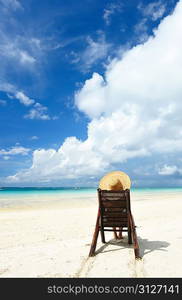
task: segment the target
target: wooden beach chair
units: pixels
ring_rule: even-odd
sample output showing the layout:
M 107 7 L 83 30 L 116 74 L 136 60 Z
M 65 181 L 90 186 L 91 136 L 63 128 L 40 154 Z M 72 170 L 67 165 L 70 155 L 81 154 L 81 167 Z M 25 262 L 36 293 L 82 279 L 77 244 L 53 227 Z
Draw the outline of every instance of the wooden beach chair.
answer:
M 128 244 L 133 244 L 135 257 L 136 259 L 140 259 L 139 246 L 135 227 L 134 219 L 131 212 L 130 199 L 130 191 L 129 189 L 117 191 L 102 190 L 97 188 L 98 194 L 99 206 L 95 229 L 90 250 L 89 256 L 94 256 L 99 232 L 100 230 L 101 235 L 101 239 L 104 244 L 105 242 L 105 231 L 113 231 L 116 238 L 117 238 L 116 232 L 120 233 L 120 237 L 122 236 L 122 232 L 127 232 L 128 236 Z

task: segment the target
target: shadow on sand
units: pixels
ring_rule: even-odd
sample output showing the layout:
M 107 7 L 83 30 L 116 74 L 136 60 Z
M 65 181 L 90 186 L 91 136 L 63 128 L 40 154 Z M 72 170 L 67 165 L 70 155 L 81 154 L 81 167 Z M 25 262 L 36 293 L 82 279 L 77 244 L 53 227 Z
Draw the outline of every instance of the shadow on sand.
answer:
M 127 242 L 127 238 L 123 237 L 125 238 L 119 240 L 118 238 L 118 240 L 114 239 L 110 240 L 104 244 L 99 248 L 98 249 L 95 253 L 96 255 L 100 253 L 104 253 L 103 254 L 108 252 L 121 251 L 123 249 L 128 248 L 132 248 L 133 246 L 128 244 Z M 115 248 L 108 250 L 107 251 L 107 247 L 110 245 L 116 246 L 119 248 Z
M 138 240 L 140 249 L 140 254 L 141 258 L 146 255 L 154 251 L 167 251 L 167 250 L 166 248 L 171 244 L 165 241 L 151 241 L 147 239 L 143 239 L 139 237 L 138 236 Z M 133 248 L 133 245 L 128 245 L 126 236 L 121 240 L 117 240 L 113 239 L 104 244 L 97 250 L 95 254 L 104 253 L 116 251 L 121 251 L 122 249 L 129 248 L 129 249 Z M 108 245 L 111 245 L 119 247 L 107 250 Z
M 170 244 L 169 242 L 163 241 L 152 241 L 147 239 L 143 239 L 139 237 L 138 236 L 138 240 L 140 247 L 140 253 L 141 257 L 142 257 L 152 252 L 157 250 L 158 251 L 167 251 L 167 249 L 166 249 Z

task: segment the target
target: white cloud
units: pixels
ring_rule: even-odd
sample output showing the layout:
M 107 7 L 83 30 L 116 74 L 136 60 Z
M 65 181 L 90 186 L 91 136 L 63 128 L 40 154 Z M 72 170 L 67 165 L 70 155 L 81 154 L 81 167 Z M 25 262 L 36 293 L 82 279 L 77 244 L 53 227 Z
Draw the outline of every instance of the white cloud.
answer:
M 33 66 L 37 59 L 36 58 L 40 52 L 41 51 L 37 51 L 37 49 L 36 44 L 33 48 L 31 41 L 26 37 L 22 37 L 18 35 L 16 35 L 12 42 L 12 37 L 7 33 L 0 31 L 0 56 L 2 59 L 6 59 L 6 61 L 1 61 L 4 63 L 9 62 L 17 63 L 23 67 L 30 68 Z M 35 49 L 36 47 L 36 53 L 35 51 L 34 47 Z M 6 68 L 6 64 L 4 64 L 5 66 Z
M 27 154 L 31 151 L 29 150 L 31 149 L 20 146 L 17 145 L 13 147 L 8 150 L 2 149 L 0 149 L 0 155 L 2 155 L 6 157 L 12 155 L 29 155 Z
M 110 44 L 106 42 L 104 33 L 101 31 L 99 31 L 98 34 L 98 38 L 94 40 L 89 36 L 86 38 L 87 46 L 85 50 L 82 53 L 78 54 L 74 52 L 72 52 L 70 53 L 72 57 L 72 63 L 79 64 L 80 69 L 84 72 L 87 71 L 89 71 L 90 68 L 99 61 L 106 58 L 109 50 L 110 50 L 111 46 Z
M 134 29 L 135 37 L 138 43 L 143 43 L 147 41 L 149 37 L 148 30 L 148 22 L 149 20 L 156 21 L 159 19 L 161 19 L 166 11 L 166 5 L 161 1 L 155 1 L 157 2 L 152 2 L 147 5 L 140 3 L 139 4 L 137 8 L 141 12 L 143 17 L 134 27 Z
M 182 174 L 182 169 L 177 169 L 179 168 L 175 165 L 170 166 L 168 165 L 164 165 L 163 167 L 158 170 L 158 174 L 161 175 L 172 175 L 178 172 L 181 174 Z
M 157 2 L 152 2 L 147 5 L 146 6 L 141 3 L 138 5 L 138 9 L 141 11 L 144 16 L 150 18 L 154 21 L 155 21 L 163 17 L 163 16 L 166 11 L 166 6 L 164 2 L 160 1 L 155 1 Z
M 20 91 L 19 91 L 15 93 L 15 98 L 19 100 L 20 102 L 21 103 L 25 105 L 25 106 L 29 106 L 35 103 L 36 102 L 32 99 L 31 99 L 22 92 Z
M 116 60 L 110 64 L 104 78 L 98 74 L 93 74 L 92 78 L 86 81 L 84 87 L 76 95 L 76 103 L 79 109 L 92 118 L 102 116 L 100 114 L 109 115 L 119 110 L 126 114 L 135 114 L 139 116 L 143 112 L 147 113 L 147 119 L 157 121 L 157 117 L 161 118 L 161 111 L 170 107 L 173 103 L 173 110 L 169 113 L 174 114 L 178 105 L 181 109 L 181 102 L 182 82 L 181 69 L 182 63 L 181 54 L 182 42 L 181 35 L 178 29 L 181 25 L 182 21 L 181 17 L 182 13 L 182 2 L 180 2 L 173 15 L 164 19 L 159 27 L 155 32 L 155 37 L 151 37 L 145 44 L 137 46 L 125 53 L 122 59 Z M 140 121 L 146 122 L 146 114 L 144 114 Z M 175 73 L 175 77 L 170 75 Z
M 107 166 L 107 162 L 103 160 L 99 154 L 95 153 L 94 149 L 90 149 L 89 141 L 84 142 L 80 141 L 74 137 L 68 137 L 65 141 L 61 147 L 57 151 L 53 149 L 43 150 L 45 149 L 35 150 L 33 154 L 33 163 L 30 169 L 21 171 L 14 175 L 7 178 L 8 182 L 17 182 L 21 180 L 24 182 L 39 181 L 48 180 L 53 181 L 59 179 L 71 179 L 90 175 L 91 177 L 93 173 L 97 174 L 103 171 Z
M 110 5 L 106 5 L 108 6 L 104 9 L 103 18 L 105 21 L 106 25 L 110 25 L 111 21 L 111 16 L 115 14 L 117 12 L 121 12 L 121 5 L 113 3 L 108 4 Z
M 29 67 L 30 65 L 31 67 L 34 62 L 35 64 L 36 59 L 32 56 L 26 51 L 25 51 L 20 48 L 19 50 L 14 44 L 4 45 L 4 56 L 6 56 L 10 58 L 14 58 L 23 65 Z M 3 48 L 2 46 L 1 48 Z
M 139 43 L 143 43 L 147 41 L 149 37 L 148 33 L 146 32 L 148 32 L 147 19 L 145 18 L 141 19 L 134 27 L 135 38 L 136 38 Z
M 47 120 L 56 120 L 59 118 L 56 116 L 50 117 L 47 112 L 48 110 L 49 109 L 45 106 L 44 106 L 38 102 L 34 102 L 36 101 L 30 98 L 23 92 L 14 90 L 12 94 L 7 94 L 7 95 L 10 99 L 14 99 L 14 98 L 18 99 L 20 103 L 26 106 L 31 106 L 33 107 L 29 110 L 28 114 L 24 115 L 25 120 L 26 119 L 30 119 Z M 1 86 L 0 89 L 1 91 Z
M 33 163 L 30 169 L 23 170 L 8 178 L 9 181 L 23 182 L 42 180 L 59 180 L 63 178 L 76 178 L 85 176 L 101 176 L 106 170 L 110 170 L 132 158 L 173 153 L 180 155 L 182 147 L 182 133 L 181 124 L 182 104 L 181 100 L 182 90 L 182 36 L 179 29 L 182 25 L 182 1 L 180 1 L 172 15 L 165 18 L 155 32 L 153 37 L 149 38 L 145 44 L 141 44 L 127 51 L 122 58 L 116 59 L 109 64 L 104 77 L 94 72 L 92 79 L 87 80 L 82 88 L 76 93 L 75 100 L 78 109 L 87 115 L 90 119 L 88 126 L 88 137 L 84 142 L 73 137 L 67 138 L 58 151 L 51 149 L 46 150 L 42 149 L 33 152 Z
M 48 111 L 47 107 L 44 106 L 37 102 L 37 104 L 36 102 L 32 109 L 30 109 L 29 113 L 24 116 L 24 118 L 29 119 L 34 119 L 45 120 L 49 120 L 51 119 L 49 115 L 47 113 L 47 109 Z
M 144 18 L 140 20 L 140 22 L 135 25 L 134 29 L 136 33 L 145 32 L 147 32 L 148 27 L 147 27 L 146 23 L 147 19 L 145 18 Z
M 30 55 L 26 52 L 25 51 L 21 51 L 19 52 L 20 56 L 20 60 L 23 64 L 26 63 L 33 63 L 37 60 L 35 58 Z
M 9 93 L 14 93 L 16 89 L 15 90 L 15 86 L 7 82 L 1 81 L 0 79 L 0 91 L 6 92 Z M 9 98 L 9 95 L 8 96 Z
M 76 94 L 76 104 L 80 111 L 82 111 L 88 115 L 91 118 L 97 117 L 104 110 L 105 102 L 105 91 L 104 87 L 105 83 L 104 80 L 100 74 L 94 73 L 91 79 L 90 79 L 86 81 L 84 86 L 81 90 L 81 91 Z
M 19 1 L 15 0 L 0 0 L 0 4 L 1 4 L 7 9 L 17 10 L 18 9 L 22 9 L 22 6 Z
M 34 140 L 38 140 L 40 138 L 37 136 L 33 136 L 29 139 Z

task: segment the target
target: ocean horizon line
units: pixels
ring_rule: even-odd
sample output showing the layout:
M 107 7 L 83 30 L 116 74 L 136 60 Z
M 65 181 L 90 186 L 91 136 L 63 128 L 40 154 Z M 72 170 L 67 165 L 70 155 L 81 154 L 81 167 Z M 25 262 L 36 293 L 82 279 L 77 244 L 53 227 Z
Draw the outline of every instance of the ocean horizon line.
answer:
M 17 186 L 19 187 L 13 186 L 12 187 L 6 186 L 0 186 L 0 190 L 10 190 L 17 189 L 15 190 L 28 189 L 38 189 L 47 190 L 51 189 L 56 190 L 63 190 L 76 189 L 74 190 L 81 189 L 97 189 L 98 187 L 88 186 L 84 187 L 84 186 L 77 187 L 79 186 L 72 186 L 68 187 L 62 186 L 57 187 L 53 186 L 46 187 L 42 186 L 21 186 L 23 187 Z M 171 186 L 165 187 L 163 186 L 159 187 L 160 186 L 153 187 L 155 186 L 151 187 L 145 186 L 147 187 L 131 187 L 131 191 L 133 189 L 182 189 L 182 187 L 180 186 Z

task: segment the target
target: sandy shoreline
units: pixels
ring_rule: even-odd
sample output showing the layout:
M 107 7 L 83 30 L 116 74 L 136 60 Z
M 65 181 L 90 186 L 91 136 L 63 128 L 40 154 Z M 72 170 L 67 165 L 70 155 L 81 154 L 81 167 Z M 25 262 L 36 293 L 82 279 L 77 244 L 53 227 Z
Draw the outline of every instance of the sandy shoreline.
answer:
M 142 261 L 135 261 L 132 246 L 128 246 L 126 237 L 121 241 L 115 241 L 111 233 L 107 233 L 106 238 L 107 244 L 101 244 L 99 236 L 97 247 L 97 256 L 88 259 L 88 255 L 96 218 L 97 208 L 97 200 L 87 201 L 84 206 L 83 201 L 76 201 L 74 206 L 69 204 L 57 203 L 44 204 L 36 206 L 17 208 L 4 208 L 0 209 L 1 216 L 0 221 L 1 230 L 0 231 L 0 277 L 182 277 L 181 252 L 182 241 L 181 226 L 182 202 L 179 196 L 174 194 L 166 197 L 157 195 L 153 197 L 145 195 L 143 198 L 139 196 L 132 197 L 132 210 L 135 220 L 142 258 Z

